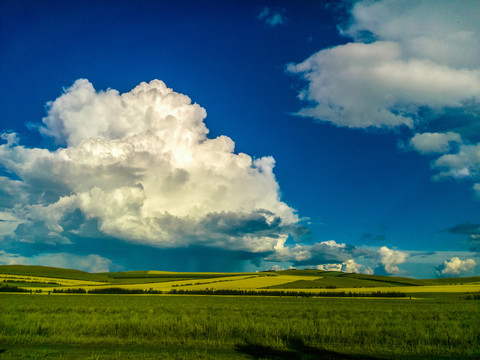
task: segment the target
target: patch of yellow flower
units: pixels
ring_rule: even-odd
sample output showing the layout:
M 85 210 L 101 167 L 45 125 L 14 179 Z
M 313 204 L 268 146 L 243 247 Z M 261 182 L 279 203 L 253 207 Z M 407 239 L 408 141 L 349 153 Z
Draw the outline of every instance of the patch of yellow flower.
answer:
M 4 280 L 11 281 L 26 282 L 26 283 L 30 282 L 47 283 L 56 283 L 60 285 L 67 286 L 77 286 L 75 287 L 82 286 L 99 285 L 105 283 L 94 281 L 83 280 L 69 279 L 58 278 L 46 277 L 33 276 L 23 275 L 18 275 L 0 274 L 0 282 L 3 282 Z
M 246 290 L 254 290 L 272 286 L 276 286 L 300 280 L 315 280 L 319 278 L 308 276 L 297 276 L 289 275 L 267 276 L 257 275 L 259 276 L 250 276 L 242 279 L 238 277 L 230 281 L 220 282 L 215 282 L 208 284 L 201 284 L 181 287 L 181 289 L 188 290 L 202 290 L 206 288 L 220 289 L 237 290 L 235 289 Z
M 406 286 L 384 287 L 374 287 L 352 288 L 323 289 L 294 289 L 295 291 L 315 293 L 326 292 L 367 293 L 384 292 L 399 292 L 408 294 L 409 293 L 457 293 L 480 292 L 480 284 L 473 284 L 449 285 L 414 286 Z

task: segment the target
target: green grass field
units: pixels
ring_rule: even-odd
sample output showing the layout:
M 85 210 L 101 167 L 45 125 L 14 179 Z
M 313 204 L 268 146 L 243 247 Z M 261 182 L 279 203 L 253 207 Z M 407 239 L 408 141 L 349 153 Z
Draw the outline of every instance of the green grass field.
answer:
M 476 359 L 480 358 L 480 300 L 468 300 L 464 289 L 478 289 L 480 278 L 417 280 L 413 279 L 299 270 L 293 271 L 242 274 L 146 272 L 91 274 L 62 269 L 36 267 L 0 266 L 0 279 L 10 279 L 26 289 L 44 289 L 41 294 L 0 293 L 0 356 L 0 360 L 25 359 Z M 221 289 L 237 284 L 266 290 L 285 289 L 303 289 L 310 281 L 318 286 L 309 288 L 312 292 L 351 290 L 362 292 L 397 289 L 410 290 L 405 298 L 351 298 L 173 295 L 101 295 L 49 294 L 41 282 L 65 282 L 64 286 L 49 284 L 60 289 L 69 289 L 74 282 L 88 288 L 120 286 L 127 288 L 158 287 L 181 289 L 192 289 L 205 287 Z M 330 291 L 324 285 L 337 287 Z
M 322 299 L 253 297 L 109 295 L 53 295 L 1 294 L 2 311 L 0 319 L 0 343 L 5 352 L 0 355 L 0 359 L 138 359 L 182 358 L 235 359 L 262 358 L 270 359 L 321 358 L 329 354 L 335 358 L 353 358 L 357 356 L 389 359 L 410 358 L 449 359 L 476 358 L 480 357 L 478 325 L 480 321 L 478 301 L 462 301 L 455 297 L 420 301 L 373 299 Z

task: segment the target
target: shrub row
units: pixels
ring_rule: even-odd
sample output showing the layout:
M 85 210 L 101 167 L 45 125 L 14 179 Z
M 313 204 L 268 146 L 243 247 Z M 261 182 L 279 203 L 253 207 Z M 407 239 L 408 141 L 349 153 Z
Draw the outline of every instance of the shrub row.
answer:
M 257 296 L 283 296 L 306 297 L 406 297 L 406 293 L 396 292 L 375 292 L 371 293 L 339 292 L 323 292 L 315 293 L 300 291 L 269 291 L 263 290 L 219 289 L 207 289 L 201 290 L 195 290 L 173 289 L 170 290 L 169 294 L 181 294 L 204 295 L 234 295 Z
M 85 289 L 81 288 L 74 289 L 70 288 L 66 288 L 68 289 L 53 289 L 52 293 L 75 293 L 86 294 L 87 292 Z
M 300 291 L 284 291 L 280 290 L 276 291 L 258 290 L 224 289 L 206 289 L 200 290 L 171 289 L 167 294 L 188 295 L 222 295 L 257 296 L 280 296 L 303 297 L 406 297 L 406 293 L 396 292 L 374 292 L 370 293 L 340 292 L 323 292 L 315 293 Z M 53 289 L 52 293 L 66 293 L 71 294 L 75 293 L 82 294 L 160 294 L 164 292 L 151 289 L 148 290 L 138 289 L 113 288 L 100 288 L 88 290 L 81 288 L 74 289 L 70 288 L 64 289 Z M 0 286 L 0 292 L 28 292 L 32 293 L 31 289 L 20 288 L 16 286 L 7 286 Z M 472 295 L 473 299 L 479 299 L 480 296 Z M 34 291 L 41 294 L 41 289 Z
M 111 288 L 100 288 L 88 290 L 88 294 L 161 294 L 164 292 L 151 289 L 147 290 L 139 289 L 133 289 L 117 288 L 113 287 Z
M 471 294 L 466 296 L 465 299 L 466 300 L 480 300 L 480 292 L 477 294 Z
M 9 286 L 8 284 L 4 286 L 0 286 L 0 292 L 28 292 L 32 293 L 33 291 L 30 289 L 21 288 L 17 286 Z M 41 292 L 41 290 L 35 290 L 36 293 Z

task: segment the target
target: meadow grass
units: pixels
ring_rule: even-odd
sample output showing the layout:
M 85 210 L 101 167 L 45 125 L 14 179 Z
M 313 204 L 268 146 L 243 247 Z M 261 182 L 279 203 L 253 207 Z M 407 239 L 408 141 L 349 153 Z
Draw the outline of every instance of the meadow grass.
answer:
M 0 294 L 0 351 L 0 360 L 25 359 L 244 359 L 248 358 L 285 359 L 350 359 L 354 356 L 389 359 L 464 359 L 480 357 L 480 302 L 477 295 L 480 290 L 480 277 L 424 280 L 395 277 L 304 270 L 252 273 L 182 273 L 158 271 L 143 271 L 91 274 L 75 270 L 27 266 L 0 266 L 0 281 L 34 291 L 43 289 L 44 295 Z M 357 293 L 382 292 L 402 292 L 408 294 L 406 299 L 323 298 L 162 295 L 97 295 L 45 294 L 55 289 L 64 290 L 81 288 L 89 290 L 111 288 L 166 291 L 173 289 L 192 291 L 211 289 L 277 291 L 281 289 L 318 293 L 353 292 Z
M 420 300 L 370 299 L 330 299 L 220 296 L 126 295 L 50 295 L 0 294 L 1 313 L 0 318 L 0 347 L 6 351 L 0 354 L 0 359 L 170 359 L 231 359 L 264 358 L 268 359 L 333 358 L 346 358 L 350 355 L 396 359 L 406 358 L 431 359 L 472 359 L 480 357 L 479 300 L 463 300 L 453 294 L 444 297 Z

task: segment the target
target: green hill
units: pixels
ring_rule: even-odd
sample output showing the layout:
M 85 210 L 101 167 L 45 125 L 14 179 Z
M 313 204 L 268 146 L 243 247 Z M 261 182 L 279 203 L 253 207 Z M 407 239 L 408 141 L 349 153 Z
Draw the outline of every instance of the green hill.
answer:
M 18 275 L 29 276 L 34 276 L 52 278 L 73 279 L 78 280 L 101 281 L 108 281 L 108 273 L 90 273 L 78 270 L 42 266 L 24 265 L 0 265 L 0 274 Z
M 256 273 L 199 273 L 177 272 L 170 272 L 152 273 L 148 271 L 134 271 L 120 272 L 98 273 L 90 273 L 78 270 L 42 266 L 22 265 L 0 265 L 0 274 L 16 275 L 23 276 L 31 276 L 51 278 L 96 281 L 114 284 L 125 284 L 148 283 L 170 281 L 189 280 L 212 279 L 222 277 L 253 274 Z

